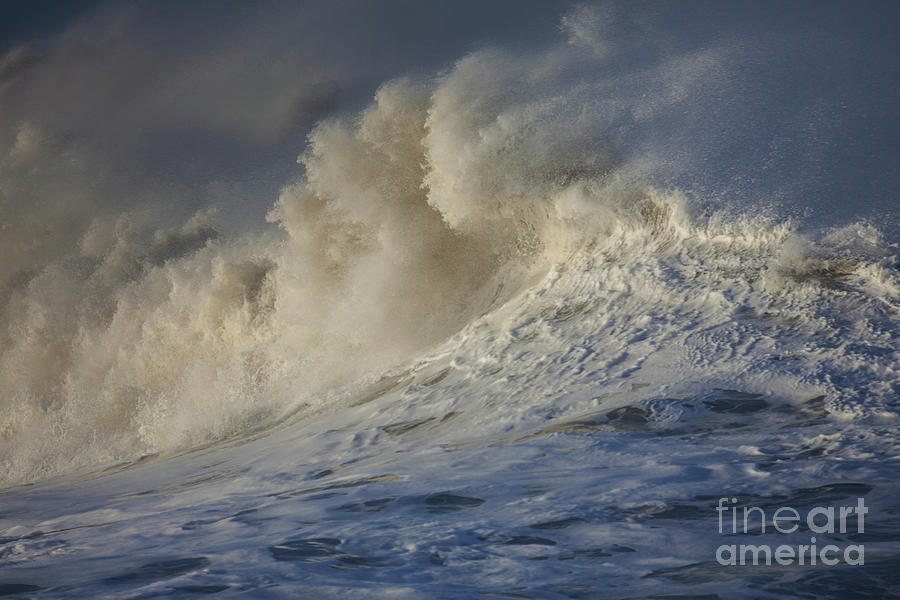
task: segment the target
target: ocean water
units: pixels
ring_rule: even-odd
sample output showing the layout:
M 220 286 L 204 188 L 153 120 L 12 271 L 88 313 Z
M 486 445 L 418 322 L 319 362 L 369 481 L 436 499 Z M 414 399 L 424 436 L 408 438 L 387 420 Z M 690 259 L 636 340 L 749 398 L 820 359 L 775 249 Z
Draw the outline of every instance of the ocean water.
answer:
M 421 50 L 419 65 L 404 44 L 377 59 L 388 66 L 361 74 L 322 52 L 320 71 L 265 34 L 284 14 L 227 22 L 243 34 L 203 52 L 185 51 L 194 29 L 171 32 L 184 72 L 150 55 L 171 15 L 106 9 L 41 42 L 8 49 L 0 62 L 2 118 L 0 318 L 0 596 L 47 598 L 239 597 L 244 598 L 895 598 L 900 594 L 900 254 L 897 222 L 897 59 L 890 55 L 895 8 L 872 4 L 863 15 L 842 5 L 790 7 L 707 4 L 603 4 L 553 7 L 553 20 L 535 17 L 539 38 L 497 32 L 473 43 Z M 721 564 L 723 544 L 833 548 L 836 563 Z M 809 513 L 858 506 L 844 526 L 821 532 Z M 782 534 L 771 517 L 785 506 L 803 516 L 796 531 Z M 730 506 L 758 508 L 746 526 Z M 124 73 L 136 73 L 133 91 L 121 89 Z M 460 23 L 482 9 L 465 6 Z M 228 166 L 251 154 L 259 163 Z

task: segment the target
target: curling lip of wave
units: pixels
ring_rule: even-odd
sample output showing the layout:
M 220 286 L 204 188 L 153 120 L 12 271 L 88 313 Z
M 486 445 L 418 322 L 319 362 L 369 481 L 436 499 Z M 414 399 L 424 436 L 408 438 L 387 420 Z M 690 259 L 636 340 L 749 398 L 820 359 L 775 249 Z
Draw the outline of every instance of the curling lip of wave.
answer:
M 0 430 L 9 482 L 28 480 L 86 465 L 187 448 L 239 434 L 255 423 L 276 421 L 332 386 L 400 362 L 458 330 L 466 322 L 500 304 L 548 268 L 561 224 L 546 195 L 563 187 L 559 181 L 536 181 L 533 171 L 558 172 L 567 166 L 547 143 L 552 131 L 524 139 L 532 125 L 551 115 L 545 107 L 534 113 L 527 105 L 508 107 L 508 97 L 475 104 L 466 89 L 483 83 L 471 75 L 485 64 L 502 71 L 507 59 L 475 57 L 433 88 L 402 80 L 383 86 L 357 126 L 331 120 L 316 127 L 304 156 L 305 180 L 286 187 L 269 217 L 287 231 L 287 238 L 267 234 L 220 240 L 209 212 L 200 212 L 182 227 L 144 236 L 127 216 L 95 221 L 80 241 L 79 256 L 23 272 L 6 285 L 3 305 L 6 325 L 0 374 L 8 390 Z M 562 114 L 552 126 L 570 128 Z M 44 431 L 60 432 L 52 441 Z M 482 204 L 467 207 L 473 197 Z

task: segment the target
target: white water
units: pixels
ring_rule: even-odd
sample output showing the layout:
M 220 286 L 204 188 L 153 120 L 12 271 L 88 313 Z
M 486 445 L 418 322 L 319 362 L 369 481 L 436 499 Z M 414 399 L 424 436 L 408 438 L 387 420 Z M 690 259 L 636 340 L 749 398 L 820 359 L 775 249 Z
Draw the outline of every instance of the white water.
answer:
M 887 577 L 894 562 L 891 483 L 898 452 L 900 279 L 897 244 L 873 223 L 855 222 L 803 234 L 777 210 L 718 202 L 652 183 L 654 170 L 671 168 L 657 154 L 626 151 L 619 138 L 629 122 L 638 132 L 681 108 L 693 82 L 713 79 L 730 64 L 716 48 L 681 54 L 623 78 L 598 70 L 613 50 L 597 37 L 596 14 L 583 7 L 563 17 L 564 40 L 540 51 L 475 50 L 438 75 L 390 80 L 358 116 L 329 118 L 315 125 L 300 161 L 304 171 L 265 212 L 268 229 L 222 234 L 214 210 L 201 210 L 179 225 L 160 227 L 140 208 L 116 213 L 100 201 L 82 199 L 87 214 L 55 243 L 40 241 L 38 215 L 57 227 L 56 214 L 21 211 L 8 224 L 0 334 L 0 484 L 13 487 L 3 495 L 0 526 L 5 583 L 39 587 L 56 596 L 190 593 L 189 585 L 258 597 L 327 596 L 465 597 L 490 591 L 536 597 L 631 597 L 686 586 L 689 593 L 726 593 L 719 566 L 677 571 L 679 565 L 713 560 L 716 514 L 700 498 L 728 493 L 781 495 L 797 502 L 832 498 L 824 485 L 864 484 L 888 534 L 870 544 L 872 579 Z M 2 167 L 9 181 L 32 180 L 49 142 L 25 125 L 9 138 Z M 801 584 L 771 580 L 763 590 L 772 597 Z M 741 594 L 761 593 L 751 580 Z

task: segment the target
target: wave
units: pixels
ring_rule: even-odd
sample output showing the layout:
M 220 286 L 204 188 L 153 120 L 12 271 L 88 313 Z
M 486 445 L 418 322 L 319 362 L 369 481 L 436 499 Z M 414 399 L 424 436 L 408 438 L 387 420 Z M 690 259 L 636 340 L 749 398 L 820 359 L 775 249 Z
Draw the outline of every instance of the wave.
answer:
M 644 176 L 647 166 L 620 153 L 615 135 L 623 114 L 638 120 L 660 108 L 609 95 L 608 80 L 592 86 L 578 76 L 580 65 L 603 50 L 572 15 L 568 43 L 547 53 L 515 56 L 496 50 L 475 51 L 435 78 L 393 80 L 380 87 L 372 103 L 355 118 L 325 120 L 317 124 L 300 159 L 304 177 L 285 187 L 266 217 L 278 228 L 235 236 L 220 235 L 214 211 L 200 211 L 179 227 L 145 231 L 134 212 L 95 218 L 70 256 L 12 270 L 0 291 L 0 408 L 0 485 L 11 485 L 152 454 L 169 454 L 255 432 L 427 378 L 446 366 L 484 381 L 505 370 L 521 374 L 507 394 L 528 395 L 529 407 L 554 394 L 583 394 L 587 404 L 595 387 L 648 381 L 661 390 L 717 386 L 777 390 L 787 399 L 827 395 L 833 411 L 852 417 L 893 414 L 886 391 L 900 391 L 895 349 L 900 289 L 894 246 L 872 225 L 859 223 L 806 238 L 789 222 L 751 210 L 713 210 L 679 190 L 655 188 Z M 682 86 L 685 74 L 710 65 L 710 55 L 684 58 L 666 80 Z M 6 161 L 22 160 L 22 139 L 9 150 Z M 823 340 L 821 349 L 809 349 L 809 339 Z

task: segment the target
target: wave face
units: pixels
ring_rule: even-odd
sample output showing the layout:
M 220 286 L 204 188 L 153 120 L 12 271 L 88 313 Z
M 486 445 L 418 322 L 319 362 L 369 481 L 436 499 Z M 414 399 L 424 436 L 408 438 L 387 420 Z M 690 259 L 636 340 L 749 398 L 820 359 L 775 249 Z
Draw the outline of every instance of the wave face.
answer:
M 726 61 L 720 53 L 703 50 L 664 61 L 622 83 L 619 76 L 596 76 L 608 47 L 596 34 L 596 14 L 583 7 L 563 19 L 567 42 L 533 54 L 486 50 L 468 54 L 441 76 L 386 82 L 358 117 L 323 120 L 309 134 L 301 179 L 285 187 L 266 217 L 280 229 L 221 237 L 213 210 L 200 210 L 180 226 L 150 230 L 131 213 L 94 218 L 77 237 L 77 249 L 67 256 L 8 266 L 0 306 L 3 317 L 0 375 L 4 390 L 0 432 L 3 484 L 22 483 L 84 467 L 185 450 L 268 428 L 285 420 L 342 405 L 367 379 L 420 361 L 428 349 L 459 335 L 477 359 L 508 369 L 519 336 L 546 336 L 545 344 L 580 352 L 595 355 L 594 365 L 572 381 L 562 373 L 546 373 L 539 381 L 561 390 L 620 378 L 773 390 L 791 398 L 824 395 L 841 414 L 894 413 L 884 391 L 896 392 L 896 311 L 900 289 L 891 246 L 871 224 L 853 224 L 810 239 L 796 234 L 790 222 L 745 211 L 706 208 L 680 193 L 646 184 L 647 159 L 630 157 L 618 139 L 624 122 L 650 122 L 683 103 L 685 87 L 721 72 Z M 11 141 L 3 165 L 11 175 L 42 164 L 40 133 L 25 126 Z M 578 331 L 560 336 L 558 322 L 578 317 Z M 509 322 L 478 329 L 502 313 Z M 820 340 L 817 352 L 804 350 L 809 339 Z M 543 365 L 526 363 L 530 371 L 544 373 Z M 651 81 L 656 93 L 642 100 Z

